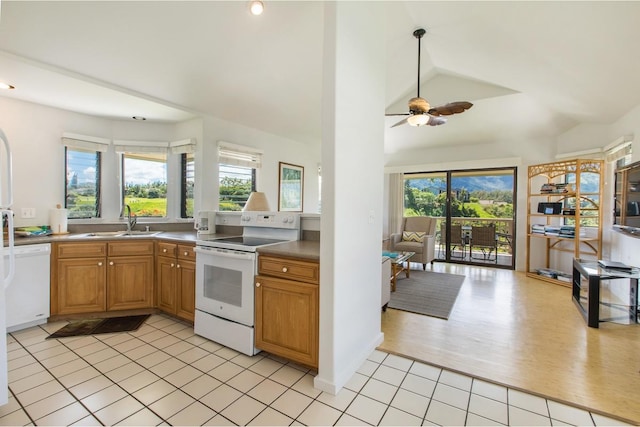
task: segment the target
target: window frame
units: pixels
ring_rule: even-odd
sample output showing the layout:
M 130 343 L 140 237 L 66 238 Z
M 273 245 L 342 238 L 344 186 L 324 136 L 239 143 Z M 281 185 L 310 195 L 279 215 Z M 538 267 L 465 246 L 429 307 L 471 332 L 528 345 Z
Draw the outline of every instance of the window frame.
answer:
M 170 153 L 164 152 L 141 152 L 128 151 L 119 153 L 121 174 L 120 178 L 121 204 L 121 219 L 124 215 L 124 211 L 126 194 L 126 179 L 125 158 L 135 156 L 142 157 L 163 154 L 165 157 L 164 161 L 165 169 L 165 186 L 167 186 L 165 200 L 165 212 L 163 216 L 156 216 L 140 215 L 139 213 L 131 211 L 139 218 L 143 218 L 146 220 L 168 220 L 171 209 L 170 205 L 169 188 L 170 181 L 169 176 L 170 172 L 169 168 L 170 158 Z M 152 160 L 139 159 L 138 160 L 150 161 Z
M 74 220 L 78 220 L 97 219 L 101 218 L 102 196 L 102 152 L 97 150 L 88 149 L 68 146 L 64 146 L 64 162 L 65 182 L 64 191 L 65 209 L 68 210 L 69 219 Z M 79 152 L 95 154 L 95 167 L 96 171 L 95 188 L 95 203 L 93 213 L 96 215 L 90 216 L 73 217 L 69 215 L 72 209 L 69 206 L 69 179 L 68 175 L 69 159 L 69 150 Z
M 238 165 L 231 165 L 221 162 L 217 164 L 219 168 L 218 185 L 218 203 L 220 211 L 232 211 L 234 210 L 223 209 L 221 203 L 223 202 L 222 197 L 223 197 L 220 191 L 221 186 L 221 182 L 223 178 L 221 170 L 222 170 L 222 167 L 239 168 L 246 170 L 246 172 L 250 172 L 251 186 L 249 194 L 246 195 L 246 199 L 232 202 L 236 203 L 242 211 L 249 197 L 251 192 L 255 192 L 257 187 L 257 169 L 253 167 Z
M 180 158 L 180 218 L 187 219 L 194 218 L 195 214 L 194 210 L 194 206 L 192 206 L 192 210 L 191 215 L 188 214 L 188 202 L 190 198 L 193 205 L 194 201 L 195 173 L 195 156 L 191 153 L 181 153 Z M 191 190 L 191 197 L 189 197 L 188 183 L 190 179 L 193 184 Z M 191 180 L 189 177 L 190 168 L 189 165 L 191 165 Z

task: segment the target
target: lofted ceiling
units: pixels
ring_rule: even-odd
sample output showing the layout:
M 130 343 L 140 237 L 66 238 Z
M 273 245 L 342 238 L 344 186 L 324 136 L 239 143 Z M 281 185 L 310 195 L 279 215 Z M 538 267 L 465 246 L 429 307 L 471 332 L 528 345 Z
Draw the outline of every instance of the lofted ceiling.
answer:
M 176 122 L 206 114 L 309 144 L 318 144 L 321 138 L 323 2 L 267 1 L 263 16 L 250 16 L 247 1 L 87 1 L 2 1 L 0 8 L 0 79 L 17 87 L 1 95 L 99 116 L 128 120 L 133 116 L 144 116 L 150 121 Z M 611 123 L 640 103 L 640 56 L 635 45 L 640 38 L 640 2 L 587 1 L 533 2 L 385 1 L 387 69 L 386 101 L 388 113 L 406 113 L 408 99 L 416 95 L 417 71 L 417 42 L 411 33 L 422 26 L 428 32 L 422 40 L 421 95 L 435 106 L 454 101 L 470 101 L 475 105 L 468 112 L 450 116 L 447 125 L 433 127 L 391 126 L 402 118 L 380 117 L 385 123 L 385 153 L 442 146 L 528 141 L 553 137 L 580 123 Z

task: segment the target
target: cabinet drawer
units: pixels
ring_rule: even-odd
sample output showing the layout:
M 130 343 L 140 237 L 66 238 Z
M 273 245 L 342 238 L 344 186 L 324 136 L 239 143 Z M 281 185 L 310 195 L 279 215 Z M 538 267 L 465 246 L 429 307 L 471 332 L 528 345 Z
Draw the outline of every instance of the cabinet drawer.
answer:
M 285 258 L 260 255 L 258 258 L 258 272 L 262 275 L 267 275 L 305 282 L 319 284 L 319 264 L 315 262 L 304 261 Z
M 108 256 L 126 256 L 149 255 L 153 255 L 154 251 L 153 240 L 135 240 L 137 241 L 125 242 L 112 242 L 108 244 Z
M 177 245 L 177 255 L 178 259 L 183 260 L 188 260 L 195 261 L 195 258 L 194 245 Z
M 75 258 L 98 257 L 104 257 L 107 253 L 107 243 L 97 243 L 93 242 L 91 243 L 61 243 L 57 244 L 56 253 L 58 258 Z
M 175 243 L 160 242 L 156 242 L 157 254 L 158 255 L 174 257 L 176 256 L 177 246 L 179 246 Z

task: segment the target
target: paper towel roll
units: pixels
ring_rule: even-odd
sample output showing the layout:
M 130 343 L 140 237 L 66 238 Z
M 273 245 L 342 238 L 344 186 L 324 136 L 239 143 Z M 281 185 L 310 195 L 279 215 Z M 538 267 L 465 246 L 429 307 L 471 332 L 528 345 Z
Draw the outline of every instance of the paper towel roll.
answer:
M 50 209 L 49 220 L 50 226 L 53 234 L 67 234 L 67 209 Z

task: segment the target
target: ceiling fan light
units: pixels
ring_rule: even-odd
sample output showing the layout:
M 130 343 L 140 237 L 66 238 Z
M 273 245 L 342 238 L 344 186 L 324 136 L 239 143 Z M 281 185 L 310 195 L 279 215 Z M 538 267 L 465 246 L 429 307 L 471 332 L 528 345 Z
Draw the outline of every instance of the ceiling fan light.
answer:
M 420 114 L 416 114 L 418 115 L 413 115 L 407 118 L 407 123 L 412 126 L 422 126 L 428 124 L 429 120 L 429 116 L 428 115 Z

